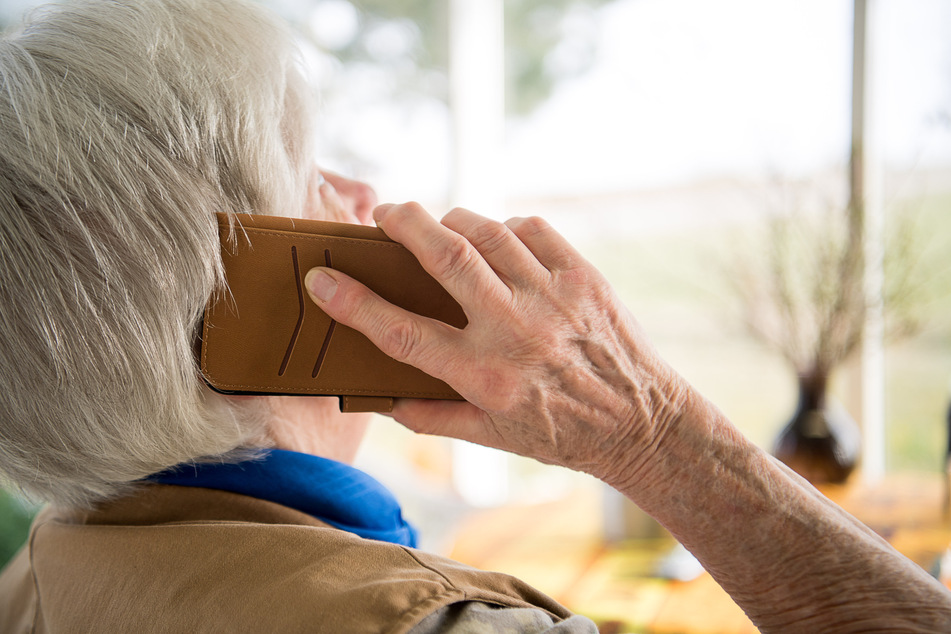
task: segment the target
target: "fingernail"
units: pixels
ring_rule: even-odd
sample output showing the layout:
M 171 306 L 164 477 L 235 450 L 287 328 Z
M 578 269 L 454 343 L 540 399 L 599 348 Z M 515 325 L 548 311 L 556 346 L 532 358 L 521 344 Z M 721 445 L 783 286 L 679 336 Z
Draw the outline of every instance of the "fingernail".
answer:
M 390 204 L 384 204 L 376 207 L 373 211 L 373 218 L 377 225 L 381 223 L 384 217 L 389 210 L 394 205 Z
M 312 296 L 322 302 L 327 302 L 331 301 L 337 291 L 338 285 L 335 279 L 319 268 L 309 270 L 305 278 L 305 285 Z

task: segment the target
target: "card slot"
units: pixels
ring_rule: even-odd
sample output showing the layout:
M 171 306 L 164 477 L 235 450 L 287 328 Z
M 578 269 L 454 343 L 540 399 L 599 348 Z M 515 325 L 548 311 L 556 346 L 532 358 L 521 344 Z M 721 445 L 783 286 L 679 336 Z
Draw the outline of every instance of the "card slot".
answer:
M 312 372 L 311 378 L 317 378 L 318 375 L 323 365 L 335 328 L 337 322 L 331 319 L 328 329 L 322 344 Z M 327 268 L 332 268 L 331 254 L 329 249 L 325 249 L 324 253 L 325 259 L 325 264 Z
M 283 376 L 286 370 L 295 346 L 300 334 L 304 318 L 305 306 L 303 294 L 303 290 L 300 277 L 300 269 L 298 259 L 296 246 L 291 246 L 291 253 L 295 280 L 298 297 L 299 311 L 299 316 L 281 365 L 278 372 L 278 376 Z

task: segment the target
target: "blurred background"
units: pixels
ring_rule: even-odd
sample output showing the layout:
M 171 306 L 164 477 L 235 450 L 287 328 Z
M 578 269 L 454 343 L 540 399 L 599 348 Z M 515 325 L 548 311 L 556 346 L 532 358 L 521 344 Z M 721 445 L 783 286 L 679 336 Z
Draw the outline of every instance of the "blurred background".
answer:
M 785 262 L 794 278 L 816 244 L 845 248 L 857 204 L 878 220 L 865 222 L 865 254 L 881 264 L 879 284 L 858 281 L 867 303 L 885 308 L 870 312 L 877 344 L 835 362 L 830 376 L 831 394 L 844 410 L 882 442 L 869 461 L 874 478 L 945 471 L 951 380 L 951 2 L 938 0 L 620 0 L 271 0 L 265 3 L 293 24 L 320 98 L 320 164 L 373 184 L 383 202 L 419 201 L 438 217 L 458 204 L 495 218 L 538 214 L 549 220 L 604 272 L 668 361 L 725 412 L 744 433 L 768 450 L 797 407 L 797 369 L 786 342 L 764 335 L 750 289 L 769 282 L 777 266 L 775 219 L 807 218 L 806 250 Z M 617 519 L 617 500 L 585 476 L 441 439 L 418 437 L 381 418 L 357 463 L 397 491 L 410 518 L 424 527 L 425 548 L 459 555 L 459 535 L 495 508 L 582 499 L 606 536 Z M 9 498 L 0 525 L 16 543 L 31 509 Z M 855 9 L 864 6 L 863 83 L 855 89 Z M 2 0 L 0 25 L 16 23 L 33 0 Z M 865 189 L 855 195 L 856 134 Z M 816 312 L 807 301 L 802 320 Z

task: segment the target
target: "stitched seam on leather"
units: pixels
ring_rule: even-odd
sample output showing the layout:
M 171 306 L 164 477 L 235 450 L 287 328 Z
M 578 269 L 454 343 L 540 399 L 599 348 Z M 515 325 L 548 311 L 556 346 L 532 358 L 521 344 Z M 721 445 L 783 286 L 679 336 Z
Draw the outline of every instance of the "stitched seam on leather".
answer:
M 282 385 L 278 386 L 255 384 L 228 384 L 217 381 L 211 374 L 204 372 L 205 376 L 215 381 L 214 385 L 220 389 L 229 390 L 239 390 L 243 388 L 274 390 L 280 390 L 288 395 L 305 394 L 316 396 L 362 396 L 385 397 L 389 396 L 396 397 L 445 398 L 457 399 L 461 398 L 454 392 L 421 392 L 386 390 L 362 390 L 350 388 L 336 388 L 332 386 L 317 386 L 321 393 L 313 393 L 309 390 L 316 389 L 300 386 L 300 391 L 295 391 L 295 386 Z
M 245 233 L 256 233 L 270 235 L 287 240 L 296 240 L 301 239 L 315 241 L 324 241 L 328 240 L 341 241 L 359 245 L 401 249 L 406 249 L 401 244 L 376 238 L 361 238 L 320 234 L 322 235 L 313 235 L 285 230 L 249 227 L 245 227 Z

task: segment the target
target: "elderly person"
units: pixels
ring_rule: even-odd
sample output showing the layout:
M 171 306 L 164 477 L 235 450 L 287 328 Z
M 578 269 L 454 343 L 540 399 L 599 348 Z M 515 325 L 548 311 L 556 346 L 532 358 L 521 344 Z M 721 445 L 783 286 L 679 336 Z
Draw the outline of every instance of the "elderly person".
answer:
M 314 170 L 311 126 L 315 110 L 287 30 L 250 2 L 215 0 L 81 0 L 37 11 L 25 25 L 0 41 L 0 400 L 0 476 L 30 496 L 52 503 L 35 521 L 28 544 L 0 576 L 0 632 L 270 631 L 391 632 L 444 630 L 478 621 L 536 631 L 553 626 L 591 632 L 594 625 L 513 578 L 470 569 L 413 549 L 415 536 L 390 493 L 350 465 L 367 425 L 366 415 L 342 415 L 331 398 L 224 397 L 205 388 L 195 365 L 193 343 L 202 309 L 215 292 L 225 292 L 215 212 L 276 214 L 367 223 L 376 198 L 367 186 Z
M 311 168 L 310 103 L 285 31 L 253 5 L 219 0 L 85 0 L 35 14 L 30 23 L 0 43 L 0 281 L 3 418 L 0 422 L 0 470 L 7 481 L 52 505 L 37 518 L 26 547 L 0 576 L 0 631 L 237 631 L 418 632 L 450 631 L 595 632 L 595 626 L 514 578 L 472 569 L 413 549 L 414 535 L 386 490 L 348 464 L 361 440 L 366 419 L 338 413 L 326 398 L 226 397 L 204 389 L 192 356 L 193 337 L 203 305 L 224 286 L 214 212 L 254 212 L 363 222 L 375 203 L 369 188 Z M 376 207 L 372 217 L 391 237 L 405 244 L 464 307 L 470 323 L 462 331 L 403 312 L 334 270 L 314 269 L 305 278 L 312 299 L 333 318 L 362 331 L 386 352 L 450 383 L 467 402 L 397 401 L 392 417 L 416 431 L 462 438 L 591 473 L 620 490 L 667 526 L 701 561 L 761 628 L 768 631 L 951 630 L 951 597 L 939 584 L 740 435 L 723 416 L 660 359 L 602 277 L 542 220 L 493 222 L 458 209 L 438 223 L 416 204 Z

